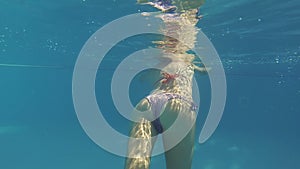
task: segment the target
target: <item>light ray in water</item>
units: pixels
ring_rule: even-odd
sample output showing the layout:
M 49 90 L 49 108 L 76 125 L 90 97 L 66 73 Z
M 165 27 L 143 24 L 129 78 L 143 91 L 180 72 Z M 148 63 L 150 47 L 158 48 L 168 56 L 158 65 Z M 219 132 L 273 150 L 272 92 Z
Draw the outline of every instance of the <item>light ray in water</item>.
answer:
M 0 62 L 0 66 L 3 67 L 17 67 L 32 68 L 61 68 L 63 67 L 55 66 L 40 65 L 32 65 L 18 64 L 1 64 Z
M 74 67 L 72 66 L 59 66 L 43 65 L 39 65 L 21 64 L 6 64 L 0 63 L 0 67 L 10 67 L 29 68 L 33 68 L 52 69 L 60 69 L 73 70 Z M 233 77 L 237 76 L 238 77 L 252 77 L 271 78 L 277 78 L 281 76 L 275 73 L 263 73 L 259 74 L 251 73 L 240 73 L 228 72 L 227 71 L 226 76 Z M 299 79 L 300 77 L 298 74 L 286 74 L 285 73 L 284 78 L 294 78 Z M 113 68 L 101 68 L 101 70 L 112 71 L 116 70 Z M 127 69 L 129 70 L 123 70 L 126 71 L 137 71 L 135 70 Z M 196 78 L 200 76 L 197 72 L 196 75 L 195 73 Z M 88 68 L 84 68 L 82 69 L 89 70 L 89 68 Z

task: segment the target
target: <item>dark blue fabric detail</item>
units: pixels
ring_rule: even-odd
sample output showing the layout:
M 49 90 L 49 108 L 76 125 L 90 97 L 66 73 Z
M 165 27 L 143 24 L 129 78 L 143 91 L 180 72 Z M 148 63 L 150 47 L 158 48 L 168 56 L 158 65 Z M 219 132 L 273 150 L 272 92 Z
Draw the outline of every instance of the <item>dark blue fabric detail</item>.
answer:
M 160 118 L 156 119 L 155 120 L 151 122 L 154 127 L 158 133 L 159 134 L 163 133 L 164 129 L 163 131 L 163 127 L 159 119 Z

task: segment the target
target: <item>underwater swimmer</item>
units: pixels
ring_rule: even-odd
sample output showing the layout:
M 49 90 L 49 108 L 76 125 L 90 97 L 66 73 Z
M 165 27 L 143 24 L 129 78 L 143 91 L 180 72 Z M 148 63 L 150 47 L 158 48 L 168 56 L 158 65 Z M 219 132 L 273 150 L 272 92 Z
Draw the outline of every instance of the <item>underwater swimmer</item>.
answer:
M 195 26 L 198 21 L 197 14 L 198 8 L 204 1 L 197 1 L 185 0 L 181 1 L 175 0 L 156 0 L 151 2 L 139 0 L 138 3 L 146 3 L 154 6 L 166 13 L 162 13 L 159 17 L 163 20 L 165 27 L 162 31 L 165 35 L 170 35 L 159 41 L 154 42 L 163 52 L 162 58 L 166 58 L 170 61 L 161 71 L 161 77 L 156 88 L 145 98 L 140 101 L 136 107 L 137 110 L 149 112 L 154 118 L 154 120 L 150 120 L 146 118 L 142 118 L 137 122 L 134 123 L 130 134 L 130 138 L 142 138 L 138 141 L 131 139 L 128 144 L 128 157 L 126 160 L 125 169 L 149 169 L 150 165 L 150 157 L 156 140 L 152 139 L 159 134 L 162 134 L 163 143 L 165 148 L 165 156 L 167 169 L 191 169 L 192 163 L 194 143 L 195 134 L 196 106 L 193 101 L 192 96 L 192 80 L 195 71 L 206 72 L 205 67 L 199 67 L 192 63 L 195 56 L 186 52 L 192 49 L 188 47 L 193 47 L 196 40 L 197 30 Z M 179 143 L 175 147 L 168 149 L 171 143 L 174 139 L 173 135 L 177 134 L 176 130 L 170 128 L 176 119 L 180 119 L 180 126 L 184 127 L 188 126 L 192 126 L 191 128 Z M 170 134 L 166 135 L 163 131 L 170 130 Z M 173 10 L 164 10 L 161 8 L 169 9 Z M 177 37 L 175 39 L 169 37 Z

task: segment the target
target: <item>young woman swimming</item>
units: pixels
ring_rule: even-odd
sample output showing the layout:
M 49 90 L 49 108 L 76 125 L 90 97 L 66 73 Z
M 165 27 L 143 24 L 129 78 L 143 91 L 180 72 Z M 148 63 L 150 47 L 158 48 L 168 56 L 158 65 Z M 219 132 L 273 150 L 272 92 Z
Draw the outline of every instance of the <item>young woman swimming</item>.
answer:
M 192 80 L 195 69 L 205 73 L 206 69 L 202 67 L 198 67 L 193 64 L 194 55 L 187 52 L 193 48 L 196 40 L 197 30 L 195 26 L 198 21 L 197 15 L 199 6 L 203 4 L 203 0 L 173 0 L 157 0 L 150 2 L 146 2 L 141 0 L 140 3 L 147 3 L 163 11 L 159 16 L 165 24 L 162 33 L 166 35 L 163 40 L 154 43 L 163 50 L 163 58 L 167 58 L 168 62 L 161 72 L 162 77 L 158 82 L 157 88 L 152 91 L 150 95 L 140 101 L 135 108 L 140 111 L 149 111 L 156 119 L 152 121 L 146 118 L 142 118 L 134 124 L 130 134 L 131 138 L 142 138 L 138 141 L 134 140 L 129 140 L 128 149 L 128 157 L 126 160 L 125 169 L 149 169 L 151 153 L 155 142 L 154 136 L 162 133 L 163 143 L 166 150 L 165 154 L 167 169 L 191 169 L 195 134 L 196 106 L 193 101 L 192 96 Z M 170 143 L 174 140 L 173 136 L 176 135 L 177 130 L 170 128 L 177 118 L 181 119 L 181 127 L 193 125 L 181 141 L 174 147 L 169 149 Z M 169 134 L 163 132 L 170 129 Z

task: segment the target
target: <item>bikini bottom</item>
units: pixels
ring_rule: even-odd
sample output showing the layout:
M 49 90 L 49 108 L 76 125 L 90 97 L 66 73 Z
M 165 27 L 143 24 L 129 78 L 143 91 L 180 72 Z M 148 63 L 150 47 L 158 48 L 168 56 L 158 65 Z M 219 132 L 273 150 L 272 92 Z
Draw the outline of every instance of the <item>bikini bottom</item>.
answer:
M 191 106 L 191 110 L 195 111 L 197 108 L 197 107 L 193 102 L 178 94 L 172 93 L 159 93 L 157 94 L 152 94 L 146 97 L 146 98 L 150 104 L 152 113 L 153 113 L 155 120 L 154 120 L 151 122 L 154 127 L 159 134 L 163 133 L 164 130 L 159 118 L 161 112 L 167 102 L 173 99 L 180 99 L 184 101 L 189 103 Z

